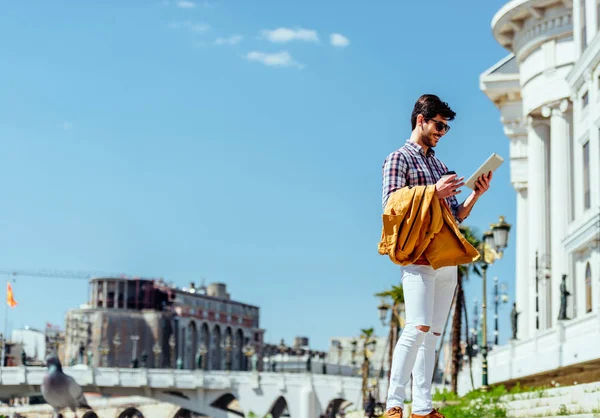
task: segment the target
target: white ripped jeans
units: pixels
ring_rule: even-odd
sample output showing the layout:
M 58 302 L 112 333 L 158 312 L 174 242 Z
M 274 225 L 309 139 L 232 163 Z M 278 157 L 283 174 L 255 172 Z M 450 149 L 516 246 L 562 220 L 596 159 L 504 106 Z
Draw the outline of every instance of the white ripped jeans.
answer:
M 431 395 L 432 380 L 434 369 L 436 345 L 443 330 L 451 305 L 457 281 L 457 267 L 443 267 L 436 270 L 427 265 L 409 265 L 402 268 L 402 285 L 404 292 L 406 319 L 404 328 L 394 350 L 386 409 L 397 407 L 404 408 L 404 403 L 406 396 L 406 387 L 409 383 L 412 371 L 413 378 L 412 399 L 412 413 L 420 415 L 428 415 L 433 409 Z M 427 332 L 419 331 L 418 326 L 430 327 Z

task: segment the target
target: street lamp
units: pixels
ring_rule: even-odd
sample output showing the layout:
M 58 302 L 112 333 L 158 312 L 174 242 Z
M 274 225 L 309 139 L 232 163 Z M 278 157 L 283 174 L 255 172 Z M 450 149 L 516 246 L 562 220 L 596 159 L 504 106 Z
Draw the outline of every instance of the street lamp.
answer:
M 116 334 L 114 337 L 112 342 L 114 347 L 115 347 L 114 354 L 114 358 L 115 366 L 118 367 L 118 360 L 119 348 L 121 344 L 121 340 L 119 334 Z
M 339 374 L 342 375 L 342 369 L 341 362 L 343 351 L 343 347 L 341 342 L 338 342 L 337 350 L 338 352 L 338 356 L 337 361 L 338 359 L 338 364 Z
M 541 279 L 550 279 L 551 267 L 551 258 L 550 254 L 545 254 L 539 255 L 537 250 L 535 253 L 535 286 L 536 304 L 535 308 L 536 314 L 536 329 L 540 329 L 540 297 L 539 286 Z M 545 322 L 547 323 L 547 317 Z M 546 326 L 544 324 L 544 329 Z
M 110 348 L 109 348 L 108 344 L 105 343 L 101 345 L 100 352 L 102 356 L 102 365 L 103 367 L 107 367 L 108 365 L 108 356 L 110 352 Z
M 487 356 L 488 352 L 487 335 L 487 288 L 486 284 L 487 270 L 489 265 L 502 258 L 503 252 L 507 245 L 509 233 L 511 226 L 504 221 L 504 216 L 500 216 L 498 223 L 491 225 L 491 230 L 487 231 L 483 234 L 481 247 L 482 263 L 483 294 L 482 309 L 483 316 L 482 331 L 482 354 L 483 358 L 482 367 L 482 391 L 486 392 L 489 388 L 488 381 L 488 367 Z
M 355 366 L 356 363 L 355 358 L 357 351 L 357 347 L 358 341 L 355 339 L 354 338 L 351 342 L 352 348 L 351 354 L 352 374 L 354 374 Z
M 247 364 L 251 372 L 254 368 L 253 365 L 251 361 L 252 355 L 253 357 L 255 353 L 255 349 L 253 344 L 249 342 L 244 345 L 244 346 L 242 350 L 244 355 L 245 355 L 247 360 Z
M 154 345 L 152 350 L 155 357 L 155 368 L 160 368 L 160 356 L 162 352 L 162 349 L 160 344 L 157 340 Z
M 388 325 L 387 320 L 387 313 L 390 308 L 390 306 L 382 299 L 381 303 L 380 304 L 377 309 L 378 309 L 380 318 L 381 321 L 383 326 L 387 326 Z
M 205 357 L 208 352 L 207 345 L 203 342 L 202 342 L 199 347 L 197 351 L 198 361 L 199 359 L 197 366 L 199 369 L 204 370 L 205 368 Z
M 499 346 L 499 326 L 498 309 L 500 304 L 505 304 L 509 302 L 509 297 L 507 293 L 507 287 L 506 283 L 498 283 L 498 278 L 494 276 L 494 315 L 495 323 L 494 338 L 495 338 L 494 342 L 495 346 Z
M 227 371 L 231 371 L 231 353 L 234 347 L 231 337 L 229 334 L 227 334 L 225 340 L 224 344 L 222 346 L 226 353 L 226 357 L 225 366 Z
M 137 341 L 141 338 L 137 335 L 133 335 L 130 337 L 132 341 L 132 366 L 133 368 L 137 368 Z
M 384 327 L 389 326 L 389 349 L 388 380 L 391 374 L 393 353 L 393 352 L 400 335 L 403 322 L 400 314 L 404 309 L 404 303 L 398 301 L 394 301 L 394 305 L 390 306 L 382 299 L 380 304 L 377 309 L 378 309 L 381 322 Z M 389 309 L 391 313 L 389 321 L 387 319 L 387 313 Z M 381 368 L 381 373 L 383 373 L 384 366 L 382 361 Z
M 168 344 L 170 348 L 170 359 L 172 363 L 172 368 L 175 368 L 175 344 L 176 346 L 175 335 L 173 334 L 171 334 L 168 340 Z

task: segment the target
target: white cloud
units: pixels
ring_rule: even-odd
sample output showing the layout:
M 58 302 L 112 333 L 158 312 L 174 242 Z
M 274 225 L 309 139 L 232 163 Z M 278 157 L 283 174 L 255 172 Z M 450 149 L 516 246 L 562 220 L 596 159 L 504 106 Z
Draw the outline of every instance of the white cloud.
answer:
M 220 37 L 215 40 L 215 44 L 218 45 L 235 45 L 239 43 L 244 39 L 241 35 L 231 35 L 233 36 L 225 37 Z
M 262 37 L 272 42 L 277 43 L 284 43 L 296 40 L 311 42 L 320 42 L 316 31 L 313 30 L 303 29 L 278 28 L 274 30 L 262 30 Z
M 188 9 L 194 8 L 198 5 L 193 1 L 187 0 L 179 0 L 176 2 L 176 6 L 179 8 Z
M 197 33 L 202 32 L 204 32 L 210 29 L 210 26 L 206 24 L 202 24 L 190 22 L 191 21 L 188 21 L 184 22 L 173 22 L 169 24 L 169 27 L 173 29 L 181 29 L 183 28 Z
M 260 62 L 261 63 L 268 66 L 281 67 L 295 67 L 300 69 L 304 68 L 304 65 L 296 62 L 288 52 L 289 51 L 283 51 L 276 53 L 268 53 L 257 51 L 253 51 L 246 54 L 245 58 L 250 61 Z
M 332 46 L 342 48 L 348 46 L 350 43 L 349 39 L 342 35 L 338 33 L 335 33 L 330 35 L 330 41 Z

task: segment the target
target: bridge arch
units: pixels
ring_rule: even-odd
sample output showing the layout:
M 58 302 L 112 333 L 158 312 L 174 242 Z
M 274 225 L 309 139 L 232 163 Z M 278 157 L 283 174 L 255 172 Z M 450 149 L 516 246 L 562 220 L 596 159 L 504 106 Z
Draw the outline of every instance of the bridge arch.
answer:
M 98 418 L 98 415 L 93 411 L 88 411 L 81 417 L 84 418 Z
M 222 410 L 241 417 L 245 417 L 245 414 L 240 405 L 237 399 L 234 395 L 230 393 L 226 393 L 218 398 L 210 404 L 211 407 Z
M 118 415 L 118 418 L 145 418 L 143 414 L 137 409 L 132 407 L 126 409 Z
M 336 417 L 338 413 L 343 411 L 345 412 L 348 407 L 352 405 L 352 402 L 346 400 L 342 398 L 335 398 L 329 402 L 325 411 L 325 418 L 330 418 Z
M 288 409 L 288 405 L 286 400 L 283 396 L 279 396 L 274 402 L 269 411 L 273 418 L 291 417 Z
M 208 417 L 208 415 L 200 414 L 195 413 L 183 408 L 180 408 L 173 417 L 174 418 L 197 418 Z

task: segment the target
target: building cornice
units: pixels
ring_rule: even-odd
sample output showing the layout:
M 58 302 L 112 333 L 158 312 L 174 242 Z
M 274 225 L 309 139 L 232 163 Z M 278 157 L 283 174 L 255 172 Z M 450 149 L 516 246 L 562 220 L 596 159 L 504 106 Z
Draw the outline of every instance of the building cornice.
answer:
M 569 73 L 566 78 L 567 82 L 573 91 L 578 91 L 586 81 L 590 69 L 595 68 L 600 62 L 600 32 L 598 32 L 577 61 Z
M 494 37 L 503 47 L 512 52 L 516 53 L 527 44 L 528 48 L 537 39 L 548 39 L 563 36 L 567 33 L 572 31 L 572 20 L 571 15 L 572 5 L 570 0 L 512 0 L 502 7 L 492 19 L 491 26 Z M 551 9 L 560 9 L 552 12 Z
M 597 214 L 590 216 L 573 230 L 569 232 L 563 243 L 567 252 L 572 252 L 584 248 L 589 244 L 595 247 L 600 245 L 600 211 Z
M 521 98 L 520 94 L 521 90 L 519 73 L 497 73 L 496 71 L 502 67 L 512 59 L 514 58 L 514 54 L 510 54 L 499 61 L 480 75 L 480 90 L 498 107 L 508 102 L 520 102 Z

